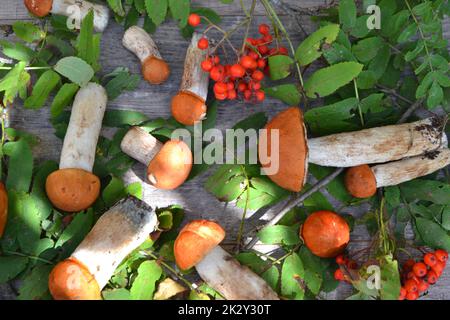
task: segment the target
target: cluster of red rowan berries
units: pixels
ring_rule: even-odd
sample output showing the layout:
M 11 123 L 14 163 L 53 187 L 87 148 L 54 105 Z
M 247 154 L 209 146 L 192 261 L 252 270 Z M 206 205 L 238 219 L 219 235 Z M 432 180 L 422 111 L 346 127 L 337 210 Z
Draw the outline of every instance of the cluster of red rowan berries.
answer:
M 418 299 L 420 294 L 428 290 L 429 286 L 436 283 L 445 268 L 448 257 L 447 251 L 439 249 L 434 252 L 425 253 L 422 260 L 417 262 L 411 258 L 404 263 L 402 270 L 402 285 L 400 293 L 399 300 L 414 300 Z
M 209 73 L 211 79 L 215 82 L 213 88 L 216 100 L 233 100 L 241 96 L 246 101 L 255 101 L 262 102 L 265 98 L 265 93 L 261 88 L 261 82 L 269 72 L 268 57 L 275 55 L 288 55 L 288 50 L 284 47 L 279 47 L 269 48 L 273 41 L 269 26 L 265 24 L 260 24 L 258 30 L 260 34 L 260 38 L 247 38 L 244 52 L 235 64 L 221 64 L 220 59 L 217 55 L 210 55 L 202 62 L 201 66 L 204 71 Z M 188 21 L 191 26 L 195 27 L 200 24 L 200 17 L 196 14 L 191 14 Z M 207 38 L 203 37 L 198 42 L 197 47 L 202 50 L 207 50 L 209 47 L 209 42 Z
M 336 280 L 348 282 L 348 279 L 346 278 L 344 273 L 340 267 L 343 266 L 347 267 L 347 269 L 352 270 L 357 270 L 359 267 L 358 263 L 354 260 L 350 259 L 346 256 L 342 254 L 341 254 L 337 256 L 335 260 L 339 267 L 335 272 L 334 277 Z

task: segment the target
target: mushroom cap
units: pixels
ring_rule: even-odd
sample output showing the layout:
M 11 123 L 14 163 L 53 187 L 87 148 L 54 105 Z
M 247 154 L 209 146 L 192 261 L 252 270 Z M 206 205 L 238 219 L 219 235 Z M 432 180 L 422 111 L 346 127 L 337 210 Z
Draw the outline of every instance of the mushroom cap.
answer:
M 370 167 L 366 164 L 350 168 L 346 171 L 345 178 L 345 185 L 349 193 L 353 196 L 357 198 L 367 198 L 372 196 L 376 193 L 377 187 L 376 177 Z
M 273 174 L 265 172 L 271 180 L 281 187 L 291 191 L 299 192 L 305 184 L 307 175 L 308 163 L 308 150 L 306 132 L 302 111 L 297 107 L 291 107 L 276 115 L 265 127 L 266 130 L 260 134 L 258 150 L 259 160 L 263 169 L 272 166 L 272 159 L 268 162 L 261 158 L 264 154 L 270 159 L 272 152 L 272 146 L 271 135 L 272 130 L 279 130 L 279 167 L 277 172 Z M 267 150 L 263 149 L 267 146 Z
M 61 210 L 68 212 L 78 212 L 87 209 L 95 202 L 99 195 L 100 191 L 100 182 L 99 178 L 90 172 L 80 169 L 73 168 L 71 169 L 61 169 L 52 173 L 47 177 L 46 184 L 46 189 L 47 195 L 54 206 Z
M 53 0 L 24 0 L 24 3 L 30 13 L 40 18 L 45 16 L 48 15 L 52 8 L 53 2 Z
M 6 189 L 3 183 L 1 181 L 0 183 L 0 238 L 1 238 L 4 232 L 7 221 L 8 211 L 8 197 Z
M 73 258 L 69 258 L 60 262 L 54 267 L 49 276 L 49 280 L 48 284 L 50 292 L 55 300 L 101 300 L 101 293 L 98 283 L 94 277 L 88 270 L 88 269 L 77 260 Z
M 225 232 L 221 226 L 213 221 L 205 220 L 193 220 L 183 227 L 174 243 L 174 253 L 176 262 L 180 269 L 185 270 L 190 269 L 198 263 L 223 240 L 225 236 Z
M 190 126 L 204 119 L 206 115 L 207 107 L 204 100 L 200 97 L 188 91 L 180 91 L 177 95 L 173 97 L 171 104 L 171 109 L 173 117 L 180 123 L 186 125 Z
M 162 148 L 150 162 L 147 169 L 147 177 L 149 182 L 156 188 L 170 190 L 174 189 L 181 185 L 188 177 L 192 168 L 193 158 L 191 150 L 184 141 L 176 140 L 170 140 L 164 144 Z
M 328 258 L 335 257 L 343 251 L 349 242 L 350 238 L 350 229 L 345 219 L 333 212 L 329 211 L 317 211 L 308 216 L 301 229 L 301 235 L 306 245 L 314 255 L 324 258 Z
M 152 84 L 160 84 L 166 81 L 170 74 L 170 67 L 165 61 L 154 56 L 148 56 L 142 64 L 142 73 L 145 80 Z

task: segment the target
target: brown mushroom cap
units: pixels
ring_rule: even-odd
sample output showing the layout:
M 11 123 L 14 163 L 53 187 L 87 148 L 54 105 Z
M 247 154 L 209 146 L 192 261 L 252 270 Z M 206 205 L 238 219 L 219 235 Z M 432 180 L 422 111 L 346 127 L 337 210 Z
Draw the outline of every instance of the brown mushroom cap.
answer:
M 176 262 L 180 269 L 185 270 L 190 269 L 198 263 L 225 238 L 225 232 L 221 226 L 213 221 L 203 220 L 195 220 L 188 223 L 187 225 L 183 227 L 174 243 L 174 253 Z
M 43 17 L 49 14 L 50 10 L 52 9 L 53 1 L 54 0 L 24 0 L 25 5 L 29 11 L 29 12 L 38 17 Z
M 177 95 L 173 97 L 171 104 L 171 109 L 173 117 L 179 122 L 185 125 L 191 126 L 200 121 L 203 120 L 206 115 L 207 108 L 204 100 L 198 96 L 190 92 L 186 91 L 180 91 Z
M 1 238 L 4 232 L 7 221 L 8 211 L 8 197 L 6 189 L 3 183 L 1 181 L 0 183 L 0 238 Z
M 170 74 L 170 68 L 168 64 L 163 60 L 153 56 L 148 56 L 150 57 L 146 58 L 142 64 L 142 73 L 145 80 L 152 84 L 160 84 L 166 81 Z
M 376 179 L 374 174 L 370 167 L 366 164 L 353 167 L 347 170 L 345 177 L 345 185 L 349 193 L 353 196 L 357 198 L 367 198 L 372 196 L 376 193 L 377 187 Z
M 50 292 L 55 300 L 100 300 L 101 296 L 100 289 L 97 282 L 92 274 L 88 270 L 87 268 L 74 258 L 70 258 L 58 263 L 55 267 L 54 267 L 49 276 L 49 281 L 48 283 Z
M 95 202 L 99 195 L 100 191 L 100 181 L 98 177 L 87 171 L 80 169 L 61 169 L 52 173 L 47 177 L 46 184 L 46 189 L 47 195 L 54 206 L 61 210 L 68 212 L 78 212 L 87 209 Z
M 188 177 L 192 168 L 193 158 L 191 150 L 183 141 L 175 140 L 171 140 L 166 142 L 158 153 L 150 162 L 147 169 L 147 177 L 149 182 L 158 189 L 164 189 L 169 190 L 174 189 L 181 185 Z
M 345 219 L 333 212 L 329 211 L 317 211 L 308 216 L 303 225 L 300 232 L 306 246 L 310 249 L 313 254 L 323 258 L 328 258 L 335 257 L 343 251 L 347 245 L 350 239 L 350 229 Z
M 308 150 L 306 134 L 306 129 L 304 125 L 303 115 L 301 111 L 298 107 L 291 107 L 276 115 L 266 126 L 267 131 L 260 134 L 259 152 L 259 159 L 263 168 L 270 167 L 271 162 L 263 163 L 262 154 L 267 155 L 270 159 L 272 150 L 271 145 L 271 134 L 272 130 L 279 130 L 279 169 L 277 173 L 267 175 L 271 180 L 281 187 L 291 191 L 299 192 L 302 188 L 306 180 L 307 172 L 307 162 Z M 267 141 L 267 150 L 263 150 L 264 144 L 260 141 Z

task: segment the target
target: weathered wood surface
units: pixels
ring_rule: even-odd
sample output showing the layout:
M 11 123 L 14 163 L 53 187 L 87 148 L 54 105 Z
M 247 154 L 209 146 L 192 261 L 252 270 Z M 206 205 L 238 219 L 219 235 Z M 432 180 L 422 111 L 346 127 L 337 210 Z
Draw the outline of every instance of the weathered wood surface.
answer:
M 153 38 L 173 71 L 165 85 L 153 86 L 142 80 L 137 89 L 123 94 L 108 105 L 108 109 L 124 109 L 140 111 L 152 118 L 170 116 L 170 99 L 177 91 L 179 87 L 185 52 L 190 42 L 182 38 L 175 23 L 169 22 L 159 27 Z M 241 220 L 242 210 L 231 204 L 227 205 L 218 201 L 202 187 L 210 171 L 172 191 L 153 190 L 146 185 L 145 198 L 151 205 L 159 207 L 175 204 L 182 205 L 187 211 L 186 219 L 207 218 L 217 220 L 227 231 L 227 243 L 233 243 Z M 49 122 L 49 110 L 48 106 L 40 110 L 24 110 L 21 104 L 16 104 L 11 115 L 11 126 L 18 129 L 25 130 L 40 137 L 40 145 L 33 151 L 38 162 L 48 159 L 58 160 L 62 144 L 60 140 L 54 136 L 52 127 Z M 140 65 L 137 58 L 122 46 L 121 39 L 124 31 L 122 27 L 111 21 L 103 36 L 101 62 L 103 75 L 120 66 L 127 66 L 133 73 L 140 74 Z M 254 105 L 236 101 L 219 104 L 217 116 L 217 127 L 222 130 L 230 127 L 238 121 L 256 112 L 265 111 L 270 117 L 287 107 L 283 103 L 269 98 L 262 104 Z M 10 24 L 17 20 L 32 20 L 25 9 L 21 0 L 0 0 L 0 26 Z M 243 16 L 240 7 L 235 5 L 225 5 L 216 0 L 200 0 L 193 3 L 215 9 L 223 16 L 222 27 L 228 28 L 242 20 Z M 450 272 L 448 268 L 438 283 L 432 289 L 426 299 L 450 299 Z M 284 23 L 295 45 L 304 37 L 295 19 L 280 11 Z M 363 246 L 368 237 L 364 227 L 357 227 L 352 234 L 353 247 L 357 248 Z M 323 0 L 319 1 L 309 0 L 305 1 L 289 0 L 284 2 L 298 8 L 309 8 L 331 2 Z M 144 166 L 138 164 L 124 177 L 131 182 L 144 177 Z M 340 299 L 349 295 L 349 286 L 343 284 L 333 293 L 326 297 Z M 250 33 L 256 34 L 256 23 L 266 22 L 263 8 L 258 4 L 255 20 Z M 264 224 L 260 219 L 268 219 L 270 213 L 258 218 L 250 217 L 245 228 L 251 230 L 254 226 Z M 301 16 L 299 19 L 306 32 L 310 32 L 316 28 L 308 16 Z M 14 297 L 6 286 L 0 287 L 0 299 Z M 446 24 L 446 37 L 450 39 L 450 26 L 447 18 Z M 357 211 L 345 212 L 358 216 L 364 212 L 364 208 Z M 238 45 L 239 34 L 232 41 Z M 6 38 L 0 31 L 0 39 Z M 110 130 L 104 130 L 104 134 L 108 135 Z M 248 5 L 250 0 L 243 1 Z

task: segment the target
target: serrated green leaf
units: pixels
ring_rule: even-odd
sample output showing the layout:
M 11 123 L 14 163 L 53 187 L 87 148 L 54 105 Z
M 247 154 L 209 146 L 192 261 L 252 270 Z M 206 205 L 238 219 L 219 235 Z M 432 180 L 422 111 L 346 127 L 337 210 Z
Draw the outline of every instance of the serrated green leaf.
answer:
M 312 98 L 323 97 L 330 95 L 340 88 L 348 83 L 358 76 L 362 70 L 363 65 L 355 62 L 342 62 L 344 63 L 339 63 L 326 68 L 321 69 L 312 74 L 306 82 L 304 88 L 308 97 Z
M 280 275 L 278 268 L 270 263 L 269 261 L 265 261 L 261 259 L 258 255 L 252 252 L 243 252 L 238 254 L 235 258 L 243 265 L 247 266 L 254 272 L 259 275 L 271 286 L 273 290 L 278 291 L 278 286 Z
M 19 291 L 18 300 L 34 300 L 49 299 L 50 297 L 48 286 L 48 278 L 51 271 L 53 267 L 52 265 L 38 265 L 25 277 Z
M 28 62 L 32 60 L 35 55 L 35 52 L 31 49 L 23 44 L 18 42 L 14 43 L 11 43 L 5 40 L 0 40 L 0 44 L 3 48 L 3 54 L 8 57 L 12 59 L 24 62 Z
M 418 29 L 416 24 L 411 24 L 404 28 L 403 30 L 400 34 L 397 39 L 397 43 L 403 43 L 407 41 L 415 35 L 417 34 Z
M 121 127 L 127 125 L 131 126 L 140 124 L 148 120 L 147 116 L 140 112 L 127 110 L 110 110 L 105 113 L 104 121 L 103 119 L 103 125 L 109 127 L 116 127 L 114 128 Z
M 131 295 L 129 291 L 127 289 L 123 288 L 119 288 L 119 289 L 106 290 L 102 292 L 102 295 L 105 300 L 131 300 Z
M 434 81 L 432 84 L 428 93 L 427 102 L 427 106 L 429 109 L 433 109 L 440 105 L 444 98 L 444 94 L 443 90 L 437 81 Z
M 269 88 L 265 88 L 264 90 L 268 95 L 278 99 L 291 106 L 294 106 L 299 104 L 301 100 L 301 96 L 298 88 L 293 84 L 284 84 L 276 86 Z
M 28 144 L 22 138 L 16 142 L 10 142 L 6 143 L 3 147 L 3 152 L 9 157 L 9 161 L 8 174 L 6 182 L 6 186 L 8 190 L 14 190 L 20 192 L 28 192 L 29 190 L 32 176 L 33 164 L 33 159 L 31 150 Z
M 272 226 L 265 227 L 265 228 L 258 232 L 258 237 L 262 243 L 269 244 L 278 244 L 293 245 L 298 244 L 300 240 L 298 230 L 298 226 L 296 225 L 290 227 L 281 225 L 276 225 Z
M 158 281 L 162 274 L 162 270 L 160 266 L 154 261 L 144 261 L 139 267 L 137 271 L 137 275 L 131 287 L 130 292 L 132 300 L 152 300 L 155 289 L 156 281 Z
M 0 284 L 5 283 L 13 279 L 18 275 L 25 269 L 27 265 L 29 260 L 27 257 L 11 256 L 0 256 Z
M 179 22 L 179 28 L 183 28 L 187 25 L 187 21 L 190 13 L 190 0 L 169 0 L 169 7 L 172 14 L 173 18 Z
M 63 111 L 65 107 L 69 105 L 78 91 L 79 87 L 77 84 L 73 83 L 65 83 L 59 90 L 55 96 L 51 105 L 50 109 L 51 115 L 52 117 L 56 117 L 60 115 Z
M 419 179 L 411 180 L 400 185 L 400 189 L 404 198 L 409 202 L 413 202 L 415 200 L 421 200 L 428 201 L 432 202 L 436 204 L 449 205 L 450 203 L 450 197 L 448 196 L 450 193 L 450 185 L 439 181 Z
M 20 21 L 16 21 L 12 26 L 14 32 L 16 36 L 24 41 L 28 42 L 32 42 L 40 40 L 44 38 L 45 34 L 40 28 L 32 23 L 28 22 Z
M 271 80 L 280 80 L 286 78 L 291 72 L 291 68 L 294 63 L 294 60 L 288 56 L 282 55 L 277 55 L 273 56 L 270 56 L 268 60 Z
M 112 11 L 119 16 L 123 17 L 125 14 L 122 3 L 122 0 L 107 0 L 107 2 Z
M 94 71 L 88 63 L 81 59 L 77 57 L 65 57 L 58 61 L 54 67 L 54 70 L 63 76 L 67 78 L 81 87 L 87 85 L 94 75 Z
M 147 11 L 148 16 L 150 17 L 155 25 L 158 26 L 165 20 L 167 14 L 168 6 L 168 0 L 145 0 L 145 3 Z
M 443 249 L 449 251 L 450 249 L 450 237 L 447 231 L 443 229 L 440 225 L 430 220 L 422 218 L 415 218 L 415 224 L 416 228 L 421 240 L 423 240 L 426 244 L 432 248 L 437 249 Z
M 399 268 L 397 260 L 393 259 L 392 255 L 386 255 L 380 259 L 381 276 L 380 293 L 380 298 L 383 300 L 398 300 L 400 293 L 400 289 L 401 285 L 400 278 Z
M 81 26 L 79 35 L 76 42 L 77 56 L 82 59 L 90 65 L 94 69 L 98 68 L 99 49 L 100 41 L 95 39 L 97 38 L 94 35 L 94 14 L 93 10 L 90 10 L 83 20 Z
M 113 100 L 119 96 L 124 90 L 130 91 L 135 89 L 139 83 L 140 79 L 141 78 L 137 75 L 129 73 L 128 69 L 121 69 L 114 73 L 114 75 L 111 80 L 109 80 L 105 87 L 109 101 Z
M 340 62 L 351 61 L 356 61 L 356 59 L 353 55 L 351 51 L 345 46 L 339 43 L 335 42 L 336 43 L 333 43 L 331 47 L 323 51 L 323 54 L 328 63 L 332 65 Z
M 372 38 L 367 38 L 359 41 L 357 44 L 352 47 L 352 51 L 356 58 L 360 61 L 365 63 L 370 61 L 377 56 L 378 51 L 385 45 L 383 39 L 380 37 L 370 37 Z
M 352 0 L 341 0 L 339 3 L 338 14 L 339 12 L 339 20 L 340 22 L 343 26 L 344 30 L 348 30 L 350 29 L 355 25 L 357 16 L 357 11 L 355 2 Z
M 77 213 L 74 217 L 70 224 L 66 227 L 61 235 L 55 244 L 55 248 L 62 247 L 63 249 L 64 255 L 70 255 L 73 251 L 89 232 L 93 224 L 94 220 L 93 210 L 87 210 L 87 213 Z
M 305 292 L 303 281 L 304 275 L 304 269 L 302 261 L 295 252 L 284 260 L 281 273 L 281 293 L 284 297 L 297 300 L 303 300 Z
M 30 80 L 30 76 L 25 70 L 26 62 L 21 61 L 14 66 L 0 81 L 0 92 L 4 92 L 3 101 L 3 105 L 7 106 L 12 103 L 16 97 L 20 92 L 25 91 L 28 84 Z
M 60 82 L 61 78 L 57 73 L 52 70 L 48 70 L 39 77 L 37 81 L 33 87 L 32 94 L 24 102 L 24 107 L 31 109 L 37 109 L 42 107 L 46 101 L 49 95 L 56 87 Z

